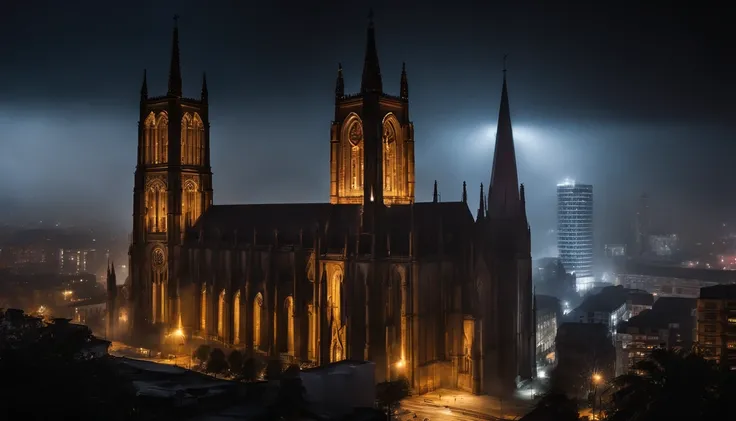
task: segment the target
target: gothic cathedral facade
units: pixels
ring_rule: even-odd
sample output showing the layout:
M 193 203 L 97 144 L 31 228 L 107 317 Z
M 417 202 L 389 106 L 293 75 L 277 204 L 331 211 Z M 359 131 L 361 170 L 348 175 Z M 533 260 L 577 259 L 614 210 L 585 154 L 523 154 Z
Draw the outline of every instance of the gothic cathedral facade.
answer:
M 338 69 L 335 93 L 335 115 L 330 131 L 330 203 L 255 205 L 214 205 L 210 156 L 209 103 L 206 78 L 199 99 L 183 98 L 179 53 L 178 27 L 174 29 L 168 94 L 149 98 L 145 73 L 140 100 L 138 159 L 135 173 L 133 233 L 129 253 L 131 270 L 124 299 L 112 299 L 112 314 L 125 314 L 112 329 L 127 341 L 149 347 L 163 347 L 174 332 L 193 344 L 204 342 L 296 363 L 320 365 L 347 359 L 373 361 L 378 382 L 405 375 L 414 390 L 421 393 L 440 387 L 458 388 L 478 393 L 504 394 L 513 391 L 519 378 L 531 378 L 534 373 L 534 324 L 531 276 L 530 232 L 526 217 L 524 189 L 518 182 L 505 74 L 488 197 L 481 187 L 480 206 L 475 219 L 468 207 L 465 183 L 459 202 L 440 202 L 436 189 L 432 202 L 415 202 L 414 129 L 409 116 L 409 93 L 406 69 L 401 70 L 399 96 L 384 93 L 372 21 L 369 26 L 360 93 L 346 95 L 342 67 Z

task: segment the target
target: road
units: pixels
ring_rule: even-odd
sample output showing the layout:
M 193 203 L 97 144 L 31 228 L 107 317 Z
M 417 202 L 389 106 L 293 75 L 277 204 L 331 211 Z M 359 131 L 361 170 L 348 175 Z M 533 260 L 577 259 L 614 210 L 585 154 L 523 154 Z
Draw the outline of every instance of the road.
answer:
M 442 389 L 422 395 L 412 396 L 402 400 L 400 409 L 395 419 L 405 421 L 409 420 L 416 421 L 422 421 L 427 417 L 430 421 L 459 420 L 490 420 L 495 421 L 503 419 L 509 420 L 518 419 L 530 410 L 534 402 L 517 397 L 512 399 L 500 399 L 489 396 L 480 396 L 454 390 Z

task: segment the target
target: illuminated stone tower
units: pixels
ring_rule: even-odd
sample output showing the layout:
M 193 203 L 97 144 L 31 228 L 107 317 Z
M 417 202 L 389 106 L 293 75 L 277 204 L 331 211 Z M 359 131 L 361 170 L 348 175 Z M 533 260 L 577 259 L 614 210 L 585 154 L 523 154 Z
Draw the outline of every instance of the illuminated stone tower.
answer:
M 374 200 L 378 203 L 390 204 L 408 204 L 414 202 L 414 129 L 409 117 L 408 85 L 405 65 L 402 69 L 399 96 L 384 94 L 376 44 L 372 17 L 368 27 L 366 52 L 360 93 L 346 95 L 342 67 L 338 67 L 335 95 L 335 116 L 331 129 L 330 166 L 330 204 L 360 204 Z
M 179 277 L 175 273 L 179 250 L 184 233 L 212 203 L 212 176 L 210 164 L 210 145 L 208 113 L 208 90 L 204 76 L 199 100 L 182 97 L 182 82 L 179 53 L 178 26 L 174 27 L 167 95 L 149 98 L 145 72 L 141 90 L 137 164 L 135 172 L 134 193 L 133 233 L 130 250 L 131 286 L 130 306 L 133 313 L 132 333 L 138 337 L 158 332 L 152 325 L 169 329 L 179 327 L 180 321 Z

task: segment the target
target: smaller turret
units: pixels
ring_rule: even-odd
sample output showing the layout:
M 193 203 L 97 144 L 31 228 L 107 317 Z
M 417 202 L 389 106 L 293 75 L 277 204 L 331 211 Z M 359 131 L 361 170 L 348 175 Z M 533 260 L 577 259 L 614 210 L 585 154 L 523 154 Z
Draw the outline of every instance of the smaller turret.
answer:
M 433 196 L 433 203 L 437 203 L 439 202 L 438 185 L 436 180 L 434 181 Z
M 406 64 L 402 62 L 402 70 L 400 84 L 400 95 L 401 99 L 406 100 L 408 100 L 409 93 L 407 76 L 406 69 Z
M 343 71 L 341 63 L 338 63 L 338 70 L 337 74 L 335 92 L 335 96 L 336 100 L 340 100 L 345 94 Z
M 486 214 L 485 203 L 485 199 L 483 183 L 481 183 L 480 186 L 480 198 L 478 211 L 477 216 L 477 221 L 481 221 L 481 220 L 485 219 Z
M 208 89 L 207 84 L 206 73 L 203 73 L 202 83 L 201 94 L 201 100 L 204 104 L 208 102 Z

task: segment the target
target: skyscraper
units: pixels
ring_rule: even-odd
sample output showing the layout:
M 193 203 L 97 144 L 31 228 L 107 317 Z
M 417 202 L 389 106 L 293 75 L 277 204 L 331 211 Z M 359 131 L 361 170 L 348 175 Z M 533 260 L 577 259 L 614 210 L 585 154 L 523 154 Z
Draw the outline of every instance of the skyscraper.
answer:
M 648 195 L 645 193 L 640 196 L 636 216 L 636 245 L 635 254 L 637 257 L 646 253 L 649 247 L 648 240 L 650 225 L 649 200 Z
M 557 208 L 558 230 L 558 244 L 559 256 L 567 272 L 576 274 L 576 290 L 580 292 L 591 288 L 594 282 L 593 269 L 593 189 L 592 185 L 577 183 L 571 180 L 567 180 L 557 185 L 558 204 Z

